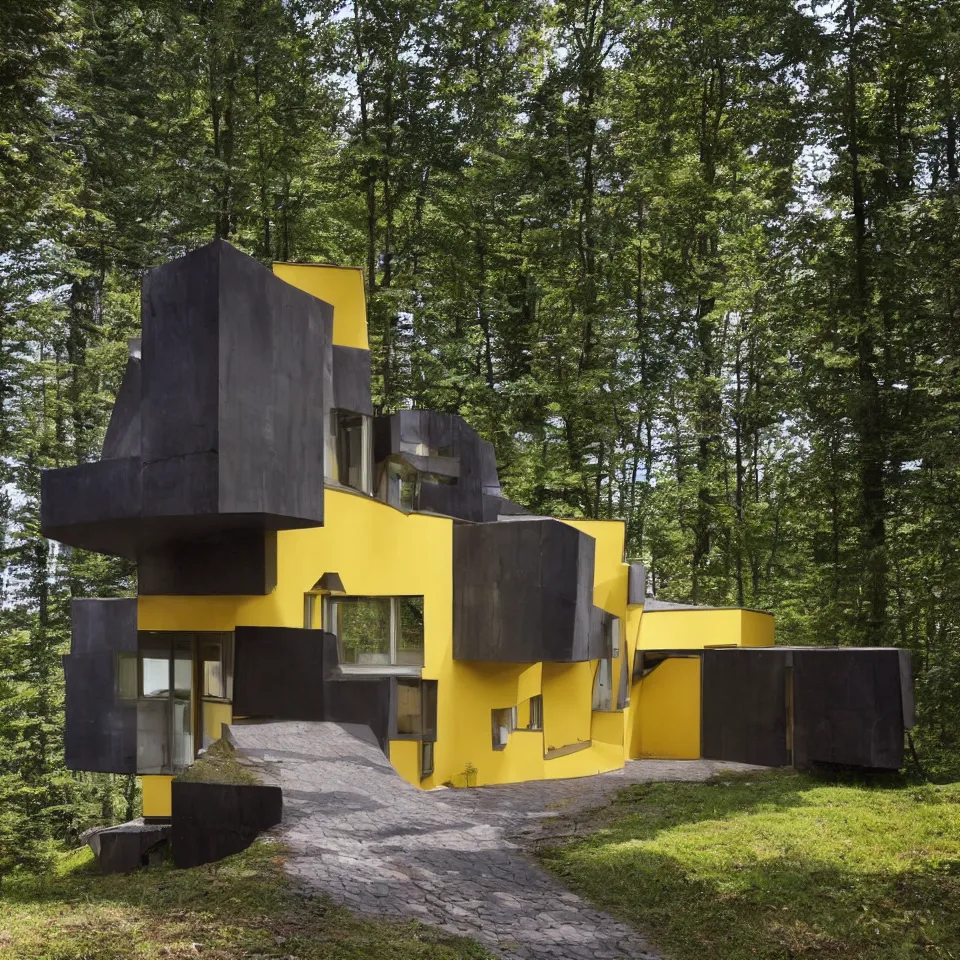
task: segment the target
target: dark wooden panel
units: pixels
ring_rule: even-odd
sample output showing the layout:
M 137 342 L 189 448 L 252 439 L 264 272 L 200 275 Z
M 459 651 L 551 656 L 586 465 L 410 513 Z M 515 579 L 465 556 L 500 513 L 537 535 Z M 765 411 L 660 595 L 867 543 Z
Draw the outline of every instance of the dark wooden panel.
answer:
M 141 554 L 138 565 L 138 587 L 140 595 L 267 595 L 276 587 L 276 564 L 277 544 L 275 532 L 254 529 L 233 531 L 194 541 L 178 541 L 167 543 Z
M 137 709 L 135 700 L 120 700 L 118 687 L 117 668 L 119 654 L 137 655 L 137 600 L 131 598 L 102 600 L 86 599 L 72 601 L 72 630 L 71 653 L 63 658 L 65 679 L 65 727 L 64 734 L 65 764 L 68 769 L 125 774 L 136 773 Z
M 175 867 L 187 868 L 215 862 L 249 847 L 259 833 L 281 822 L 283 809 L 282 790 L 276 786 L 253 784 L 229 784 L 186 781 L 175 779 L 172 785 L 171 845 Z
M 794 650 L 794 763 L 800 769 L 819 764 L 825 764 L 896 770 L 903 765 L 904 730 L 899 650 L 893 649 L 812 649 Z
M 349 724 L 358 724 L 369 727 L 384 753 L 388 755 L 388 743 L 395 702 L 393 691 L 394 678 L 385 677 L 340 676 L 327 681 L 324 685 L 324 719 L 330 722 Z
M 324 708 L 324 635 L 321 631 L 302 628 L 258 627 L 238 626 L 235 631 L 235 670 L 233 712 L 238 716 L 296 720 L 327 720 Z
M 787 689 L 790 652 L 776 649 L 745 648 L 704 650 L 702 656 L 701 709 L 701 751 L 704 758 L 776 766 L 790 765 L 791 757 L 787 742 Z
M 646 581 L 646 567 L 641 563 L 631 563 L 629 566 L 628 579 L 628 605 L 643 605 L 645 601 Z
M 148 272 L 143 280 L 141 293 L 142 451 L 144 460 L 150 462 L 217 450 L 220 263 L 223 242 L 214 242 Z
M 371 391 L 371 366 L 369 350 L 333 345 L 332 353 L 333 406 L 339 409 L 369 416 L 373 415 Z
M 105 442 L 103 461 L 45 473 L 42 483 L 41 525 L 46 535 L 85 549 L 135 558 L 166 543 L 206 538 L 237 529 L 276 530 L 319 525 L 323 519 L 323 451 L 332 380 L 316 372 L 330 368 L 333 307 L 281 281 L 262 265 L 220 240 L 149 272 L 143 283 L 141 360 L 130 359 Z
M 332 306 L 284 282 L 252 258 L 247 257 L 226 243 L 220 249 L 218 450 L 219 454 L 219 508 L 221 513 L 276 515 L 320 523 L 323 518 L 323 437 L 328 425 L 324 421 L 323 377 L 317 376 L 318 361 L 332 350 Z
M 507 662 L 569 662 L 596 659 L 602 653 L 591 640 L 594 539 L 557 520 L 536 519 L 454 526 L 454 655 L 456 659 Z
M 141 364 L 139 358 L 129 357 L 127 363 L 123 379 L 113 408 L 103 444 L 101 459 L 106 460 L 141 455 Z

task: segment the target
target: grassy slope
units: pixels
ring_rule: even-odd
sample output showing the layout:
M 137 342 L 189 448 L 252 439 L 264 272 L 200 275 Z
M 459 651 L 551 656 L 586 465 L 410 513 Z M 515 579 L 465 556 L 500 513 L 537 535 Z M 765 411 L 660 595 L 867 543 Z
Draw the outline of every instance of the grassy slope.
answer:
M 216 869 L 175 870 L 171 867 L 144 870 L 124 876 L 100 876 L 87 849 L 65 858 L 54 876 L 7 878 L 0 889 L 0 959 L 9 960 L 126 960 L 130 958 L 203 958 L 207 960 L 287 958 L 302 960 L 375 958 L 379 960 L 481 960 L 490 956 L 475 944 L 414 923 L 390 924 L 362 920 L 322 899 L 306 899 L 296 895 L 283 875 L 279 847 L 261 841 L 245 852 L 221 862 Z
M 584 838 L 540 851 L 544 865 L 591 899 L 635 924 L 675 960 L 789 958 L 840 958 L 844 960 L 897 960 L 916 957 L 960 958 L 960 784 L 942 787 L 883 784 L 828 783 L 812 777 L 779 773 L 725 777 L 706 784 L 639 785 L 626 790 Z

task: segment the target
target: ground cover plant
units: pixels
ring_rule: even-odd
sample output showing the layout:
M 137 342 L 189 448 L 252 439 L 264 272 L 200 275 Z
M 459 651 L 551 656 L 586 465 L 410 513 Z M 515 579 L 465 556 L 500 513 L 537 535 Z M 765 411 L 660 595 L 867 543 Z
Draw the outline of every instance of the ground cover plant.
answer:
M 486 960 L 490 955 L 471 941 L 453 937 L 416 923 L 387 923 L 363 920 L 325 899 L 300 896 L 282 872 L 282 847 L 262 840 L 248 850 L 213 867 L 179 871 L 167 866 L 124 875 L 100 876 L 89 849 L 76 850 L 58 860 L 55 869 L 43 875 L 21 874 L 5 878 L 0 889 L 0 960 L 103 960 L 201 958 L 208 960 L 291 960 L 409 960 Z
M 719 777 L 705 784 L 677 783 L 634 785 L 601 815 L 564 826 L 568 842 L 553 842 L 539 851 L 543 864 L 579 892 L 635 925 L 673 960 L 792 958 L 835 958 L 841 960 L 896 960 L 917 957 L 960 958 L 960 783 L 935 786 L 891 778 L 871 781 L 831 780 L 782 772 Z

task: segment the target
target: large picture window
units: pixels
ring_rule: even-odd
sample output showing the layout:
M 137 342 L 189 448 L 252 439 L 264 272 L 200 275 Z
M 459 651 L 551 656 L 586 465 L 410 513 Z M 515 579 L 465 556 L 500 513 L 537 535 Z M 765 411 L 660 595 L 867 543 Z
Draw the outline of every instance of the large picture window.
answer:
M 369 667 L 396 666 L 423 666 L 424 644 L 423 597 L 329 597 L 323 627 L 336 635 L 341 663 Z
M 121 654 L 118 675 L 120 697 L 137 700 L 137 772 L 141 774 L 177 774 L 193 762 L 203 724 L 204 702 L 230 702 L 233 691 L 233 637 L 228 633 L 140 632 L 138 639 L 138 655 Z

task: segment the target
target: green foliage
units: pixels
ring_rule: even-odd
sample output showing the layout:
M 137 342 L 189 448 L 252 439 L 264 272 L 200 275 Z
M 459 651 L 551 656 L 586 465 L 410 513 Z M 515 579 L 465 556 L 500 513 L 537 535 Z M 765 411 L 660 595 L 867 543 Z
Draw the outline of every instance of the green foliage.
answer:
M 936 787 L 885 778 L 869 784 L 852 781 L 831 784 L 808 776 L 772 773 L 729 776 L 702 784 L 679 783 L 635 786 L 623 792 L 610 810 L 604 812 L 600 829 L 569 844 L 541 850 L 544 865 L 602 906 L 634 922 L 676 960 L 715 956 L 733 959 L 825 956 L 863 960 L 925 956 L 952 957 L 960 950 L 960 783 Z
M 649 564 L 651 585 L 662 598 L 771 609 L 782 642 L 901 645 L 915 651 L 919 716 L 915 743 L 928 769 L 956 765 L 960 732 L 960 450 L 959 446 L 960 8 L 957 1 L 861 0 L 823 5 L 662 0 L 392 1 L 245 0 L 21 2 L 0 12 L 0 322 L 0 512 L 6 566 L 0 615 L 0 777 L 41 843 L 136 806 L 131 785 L 62 771 L 59 654 L 67 648 L 69 599 L 131 593 L 132 565 L 61 549 L 38 536 L 39 470 L 95 458 L 138 320 L 138 284 L 145 269 L 219 235 L 264 260 L 340 261 L 365 267 L 376 402 L 382 412 L 412 404 L 462 414 L 496 445 L 505 493 L 541 513 L 626 520 L 628 554 Z
M 206 749 L 198 760 L 179 775 L 177 779 L 190 782 L 241 784 L 255 785 L 261 782 L 255 771 L 239 762 L 234 749 L 228 741 L 219 739 Z
M 249 849 L 212 867 L 177 871 L 170 864 L 125 875 L 100 876 L 91 853 L 86 848 L 58 856 L 53 870 L 42 876 L 23 874 L 0 891 L 0 960 L 119 960 L 199 955 L 220 960 L 237 957 L 295 957 L 307 960 L 486 960 L 490 955 L 475 943 L 412 922 L 380 923 L 358 918 L 324 898 L 298 896 L 282 872 L 282 849 L 262 840 Z

